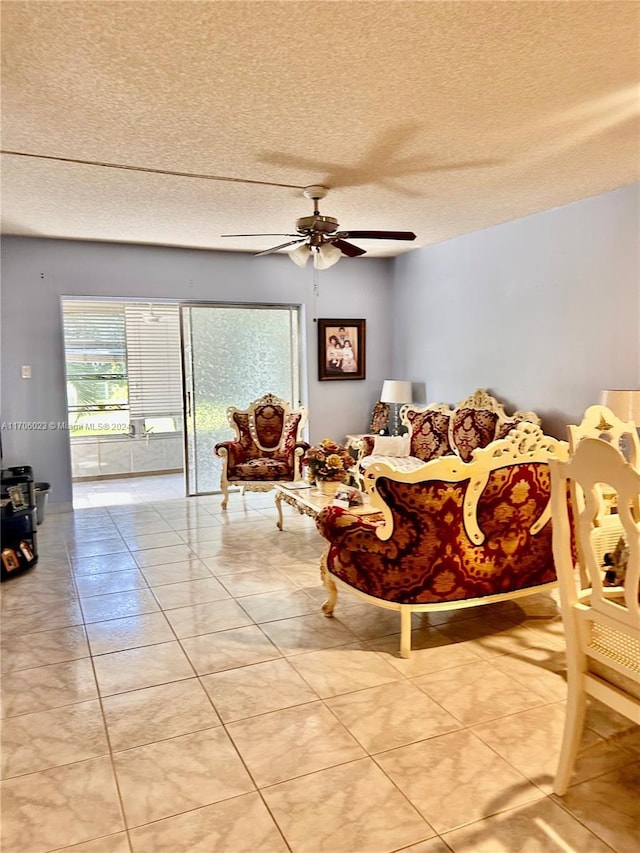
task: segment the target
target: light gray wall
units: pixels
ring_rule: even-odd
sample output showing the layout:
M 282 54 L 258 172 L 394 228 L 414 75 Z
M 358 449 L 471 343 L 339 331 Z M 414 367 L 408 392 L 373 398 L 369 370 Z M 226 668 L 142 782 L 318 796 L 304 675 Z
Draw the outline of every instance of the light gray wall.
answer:
M 491 390 L 498 398 L 517 408 L 537 411 L 549 433 L 566 439 L 566 424 L 579 422 L 586 406 L 598 401 L 599 391 L 605 388 L 640 388 L 639 308 L 640 254 L 640 197 L 638 184 L 408 253 L 397 259 L 394 268 L 394 366 L 399 377 L 426 383 L 427 402 L 457 402 L 480 386 Z
M 391 368 L 391 261 L 386 259 L 349 259 L 319 274 L 319 296 L 314 298 L 312 268 L 300 269 L 284 256 L 270 256 L 258 259 L 242 254 L 116 244 L 88 243 L 4 236 L 2 244 L 2 422 L 59 423 L 67 420 L 60 295 L 124 297 L 222 302 L 249 302 L 298 304 L 303 306 L 303 333 L 308 356 L 303 378 L 303 400 L 310 408 L 310 440 L 315 442 L 327 436 L 342 441 L 345 434 L 365 431 L 373 403 L 378 399 L 381 386 Z M 2 429 L 3 465 L 30 464 L 37 479 L 52 484 L 50 502 L 70 502 L 72 496 L 68 434 L 58 429 L 30 430 Z M 317 381 L 317 339 L 314 317 L 367 319 L 367 378 L 363 381 Z M 21 365 L 32 365 L 32 379 L 20 379 Z
M 640 387 L 640 314 L 639 185 L 635 185 L 406 254 L 394 260 L 362 259 L 343 261 L 319 275 L 320 295 L 314 299 L 311 269 L 300 270 L 283 256 L 256 259 L 245 255 L 164 248 L 5 237 L 2 248 L 2 422 L 66 421 L 66 407 L 60 295 L 74 295 L 215 301 L 295 303 L 303 306 L 307 353 L 304 399 L 311 411 L 311 441 L 365 431 L 370 410 L 386 377 L 426 383 L 426 400 L 455 402 L 479 387 L 486 387 L 511 407 L 537 410 L 548 432 L 565 438 L 565 424 L 578 422 L 586 406 L 596 401 L 601 388 Z M 315 316 L 367 319 L 367 381 L 317 382 Z M 37 479 L 52 482 L 52 502 L 71 501 L 70 458 L 65 431 L 3 431 L 4 465 L 32 464 Z M 19 379 L 22 364 L 32 365 L 33 379 Z

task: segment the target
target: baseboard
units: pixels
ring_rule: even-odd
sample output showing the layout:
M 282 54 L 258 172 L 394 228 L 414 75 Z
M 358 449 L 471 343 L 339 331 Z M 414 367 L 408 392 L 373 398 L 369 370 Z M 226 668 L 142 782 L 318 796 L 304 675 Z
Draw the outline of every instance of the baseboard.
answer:
M 159 470 L 133 472 L 129 472 L 97 475 L 82 477 L 72 477 L 72 483 L 79 483 L 117 479 L 129 479 L 152 476 L 158 476 L 184 473 L 184 469 L 163 469 Z

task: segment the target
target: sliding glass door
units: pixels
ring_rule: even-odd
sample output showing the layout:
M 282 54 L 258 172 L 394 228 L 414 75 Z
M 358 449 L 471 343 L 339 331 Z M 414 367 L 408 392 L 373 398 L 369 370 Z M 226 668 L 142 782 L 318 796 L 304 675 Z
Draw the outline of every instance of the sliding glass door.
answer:
M 180 305 L 185 409 L 185 447 L 188 496 L 219 491 L 221 461 L 213 452 L 215 443 L 234 436 L 226 418 L 226 410 L 231 405 L 241 408 L 265 393 L 271 392 L 297 406 L 300 402 L 300 355 L 299 308 L 295 306 L 204 304 Z

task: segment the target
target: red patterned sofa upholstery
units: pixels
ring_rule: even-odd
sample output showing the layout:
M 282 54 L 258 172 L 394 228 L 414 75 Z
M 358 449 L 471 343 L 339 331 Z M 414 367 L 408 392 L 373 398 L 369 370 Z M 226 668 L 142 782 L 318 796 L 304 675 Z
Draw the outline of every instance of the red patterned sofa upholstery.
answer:
M 468 463 L 451 454 L 423 464 L 420 468 L 406 473 L 383 463 L 371 463 L 363 478 L 372 504 L 380 510 L 382 520 L 351 514 L 346 510 L 331 506 L 322 510 L 315 521 L 319 531 L 330 544 L 321 568 L 329 597 L 322 610 L 331 616 L 337 601 L 337 585 L 349 589 L 372 604 L 401 611 L 401 656 L 410 656 L 412 612 L 454 609 L 519 597 L 556 584 L 551 540 L 549 455 L 567 459 L 568 444 L 544 435 L 538 425 L 522 422 L 501 439 L 475 451 Z
M 360 444 L 359 468 L 362 474 L 372 463 L 385 462 L 403 471 L 414 470 L 426 462 L 445 455 L 455 454 L 466 462 L 477 447 L 484 447 L 496 439 L 502 438 L 520 422 L 525 421 L 539 425 L 540 420 L 535 413 L 518 411 L 511 415 L 507 415 L 502 405 L 484 389 L 479 389 L 452 408 L 447 404 L 437 403 L 422 407 L 416 407 L 411 404 L 404 405 L 400 411 L 400 419 L 407 429 L 409 437 L 408 455 L 388 457 L 375 452 L 375 435 L 364 436 Z
M 307 420 L 307 411 L 303 406 L 293 411 L 288 403 L 272 394 L 266 394 L 250 404 L 246 410 L 230 407 L 227 411 L 228 422 L 236 434 L 235 440 L 218 442 L 213 450 L 223 460 L 220 485 L 223 494 L 222 509 L 227 507 L 229 485 L 238 485 L 249 491 L 269 491 L 277 482 L 298 480 L 302 478 L 301 459 L 309 445 L 301 439 L 301 432 Z

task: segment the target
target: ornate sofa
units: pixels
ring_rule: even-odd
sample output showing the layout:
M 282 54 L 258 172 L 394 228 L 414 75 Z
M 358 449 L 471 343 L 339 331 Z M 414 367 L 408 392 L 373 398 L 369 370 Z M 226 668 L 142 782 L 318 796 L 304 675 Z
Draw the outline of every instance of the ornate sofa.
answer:
M 269 393 L 254 401 L 245 410 L 230 406 L 227 412 L 227 418 L 236 435 L 234 440 L 218 442 L 213 450 L 223 460 L 220 485 L 223 494 L 222 509 L 227 507 L 229 485 L 237 485 L 248 491 L 267 491 L 273 488 L 277 482 L 302 480 L 301 460 L 309 444 L 301 439 L 301 432 L 307 420 L 307 411 L 303 406 L 294 411 L 287 402 Z
M 331 617 L 336 604 L 338 587 L 346 588 L 372 604 L 401 612 L 400 655 L 410 657 L 412 612 L 455 609 L 519 597 L 553 586 L 556 582 L 551 540 L 549 455 L 567 459 L 568 444 L 544 435 L 537 424 L 521 422 L 504 437 L 476 450 L 467 462 L 452 454 L 423 463 L 420 468 L 406 472 L 376 461 L 368 466 L 363 479 L 372 504 L 380 510 L 381 520 L 352 515 L 346 510 L 331 506 L 321 510 L 315 522 L 320 533 L 330 543 L 320 569 L 329 595 L 322 611 Z
M 414 470 L 426 462 L 442 456 L 454 454 L 464 461 L 469 461 L 474 450 L 506 435 L 520 422 L 525 421 L 539 425 L 540 420 L 535 413 L 518 411 L 511 415 L 507 415 L 502 405 L 484 389 L 479 389 L 454 407 L 439 402 L 420 408 L 407 403 L 400 409 L 400 418 L 407 430 L 407 439 L 403 442 L 393 437 L 364 436 L 360 443 L 359 469 L 362 474 L 373 463 L 386 463 L 404 471 Z

